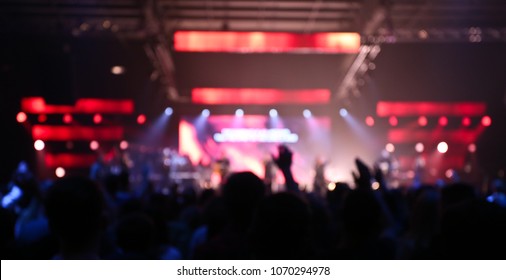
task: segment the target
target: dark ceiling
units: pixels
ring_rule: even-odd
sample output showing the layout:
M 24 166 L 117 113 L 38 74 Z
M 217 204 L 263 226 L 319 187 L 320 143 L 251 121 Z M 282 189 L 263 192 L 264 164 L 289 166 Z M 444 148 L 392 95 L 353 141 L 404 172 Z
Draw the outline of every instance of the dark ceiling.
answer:
M 188 100 L 188 90 L 196 86 L 227 86 L 223 80 L 231 80 L 230 86 L 289 87 L 326 87 L 336 92 L 336 97 L 343 98 L 355 86 L 357 73 L 351 66 L 370 62 L 366 59 L 359 60 L 360 56 L 336 56 L 330 57 L 310 55 L 304 57 L 291 54 L 281 55 L 261 55 L 239 56 L 235 55 L 174 53 L 171 49 L 171 34 L 177 30 L 281 31 L 298 32 L 357 32 L 361 34 L 363 44 L 372 46 L 390 44 L 432 42 L 453 43 L 506 42 L 506 1 L 500 0 L 282 0 L 275 1 L 253 0 L 1 0 L 0 5 L 0 32 L 5 40 L 3 56 L 14 60 L 15 56 L 7 54 L 13 52 L 24 59 L 34 45 L 38 48 L 40 70 L 50 62 L 59 59 L 56 65 L 60 68 L 48 73 L 57 81 L 61 75 L 75 80 L 62 85 L 61 92 L 72 92 L 76 96 L 81 91 L 102 96 L 102 91 L 113 92 L 106 80 L 97 84 L 97 90 L 90 88 L 91 82 L 83 82 L 87 87 L 75 86 L 86 79 L 78 75 L 102 75 L 93 66 L 103 61 L 104 74 L 115 62 L 129 64 L 129 73 L 148 81 L 152 69 L 169 98 Z M 140 80 L 137 87 L 127 86 L 127 89 L 145 87 Z M 140 65 L 141 70 L 137 74 L 132 68 Z M 282 70 L 282 64 L 287 65 L 288 72 Z M 276 74 L 285 72 L 291 75 L 280 76 Z M 113 95 L 120 95 L 123 90 L 117 90 Z M 222 71 L 216 71 L 216 65 L 220 65 Z M 28 66 L 32 61 L 24 61 Z M 321 71 L 311 71 L 318 67 Z M 50 79 L 48 92 L 52 83 Z
M 506 31 L 506 1 L 500 0 L 345 0 L 338 1 L 322 0 L 280 0 L 276 1 L 256 0 L 66 0 L 5 0 L 0 2 L 0 32 L 22 31 L 35 32 L 70 32 L 84 23 L 83 29 L 98 30 L 111 28 L 120 35 L 141 37 L 157 28 L 156 23 L 160 24 L 167 33 L 173 30 L 241 30 L 306 32 L 350 31 L 359 32 L 363 35 L 391 34 L 405 38 L 415 35 L 422 29 L 437 36 L 447 35 L 455 39 L 472 27 L 478 27 L 492 37 L 504 38 Z

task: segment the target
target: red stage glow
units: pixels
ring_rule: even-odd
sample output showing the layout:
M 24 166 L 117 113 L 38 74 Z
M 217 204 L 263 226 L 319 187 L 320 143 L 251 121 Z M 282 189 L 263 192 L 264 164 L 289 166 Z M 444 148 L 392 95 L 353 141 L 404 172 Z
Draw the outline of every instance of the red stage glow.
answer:
M 389 119 L 389 122 L 391 126 L 397 126 L 398 124 L 398 120 L 395 116 L 391 116 Z
M 73 119 L 71 115 L 69 114 L 65 114 L 63 117 L 63 122 L 67 124 L 71 123 Z
M 78 99 L 75 105 L 47 105 L 43 97 L 29 97 L 27 98 L 23 98 L 21 102 L 21 107 L 26 113 L 41 114 L 66 114 L 79 113 L 88 114 L 99 113 L 122 114 L 131 114 L 134 110 L 134 104 L 132 100 L 120 100 L 102 99 L 86 98 Z
M 471 124 L 471 119 L 468 117 L 464 117 L 462 120 L 462 125 L 466 127 L 470 126 Z
M 59 126 L 37 125 L 32 126 L 32 138 L 37 139 L 55 141 L 84 140 L 92 140 L 96 139 L 107 140 L 119 140 L 123 138 L 124 131 L 122 127 L 116 126 L 102 127 L 96 128 L 98 127 L 72 126 Z
M 193 52 L 229 52 L 252 53 L 308 52 L 335 53 L 358 53 L 360 46 L 360 35 L 357 33 L 322 33 L 304 34 L 281 32 L 239 32 L 217 31 L 177 31 L 174 35 L 174 48 L 176 51 Z
M 448 123 L 448 118 L 443 116 L 439 118 L 438 122 L 440 126 L 446 126 Z
M 45 154 L 45 162 L 47 167 L 53 168 L 57 167 L 74 168 L 87 168 L 92 165 L 96 158 L 96 155 L 82 154 L 76 154 L 64 153 L 62 154 Z
M 388 133 L 388 141 L 394 143 L 404 143 L 424 141 L 428 142 L 433 141 L 440 141 L 444 140 L 450 143 L 456 142 L 459 143 L 474 143 L 479 135 L 479 131 L 473 131 L 461 129 L 462 130 L 446 131 L 441 131 L 436 134 L 432 131 L 417 130 L 409 129 L 404 129 L 400 128 L 398 129 L 390 129 Z
M 16 115 L 16 119 L 18 123 L 22 123 L 26 121 L 27 120 L 27 116 L 26 113 L 22 112 L 20 112 Z
M 98 124 L 102 122 L 102 116 L 99 114 L 95 114 L 93 117 L 93 122 L 96 124 Z
M 206 155 L 205 151 L 201 147 L 196 139 L 198 139 L 196 130 L 194 126 L 186 121 L 182 120 L 179 125 L 179 152 L 182 154 L 187 154 L 192 162 L 192 163 L 196 164 L 202 160 L 207 161 L 211 161 Z
M 428 123 L 428 121 L 426 117 L 424 116 L 420 116 L 418 119 L 418 124 L 423 127 L 427 125 Z
M 225 154 L 230 160 L 233 170 L 250 170 L 259 176 L 264 176 L 263 159 L 271 153 L 275 152 L 278 143 L 288 143 L 294 150 L 294 172 L 297 176 L 296 180 L 310 184 L 313 180 L 312 176 L 303 170 L 310 171 L 315 155 L 323 154 L 331 148 L 330 136 L 331 120 L 327 117 L 322 118 L 314 116 L 309 119 L 299 116 L 285 116 L 276 120 L 266 115 L 246 115 L 239 119 L 234 114 L 229 115 L 211 115 L 205 119 L 198 116 L 188 117 L 183 116 L 179 123 L 179 153 L 188 155 L 193 163 L 204 162 L 209 162 Z M 316 141 L 318 145 L 311 145 Z
M 465 156 L 461 155 L 451 154 L 445 154 L 444 157 L 444 161 L 443 161 L 438 165 L 438 169 L 442 169 L 443 170 L 446 168 L 456 168 L 463 167 L 465 164 Z M 402 156 L 402 155 L 398 157 L 400 167 L 401 166 L 415 166 L 416 162 L 416 157 L 414 156 Z
M 83 99 L 85 98 L 77 100 L 75 108 L 78 112 L 85 113 L 98 113 L 121 114 L 129 114 L 133 113 L 134 109 L 134 104 L 132 100 L 118 100 L 96 99 Z
M 192 91 L 192 102 L 200 104 L 327 104 L 330 100 L 330 91 L 326 89 L 285 90 L 278 89 L 246 88 L 194 88 Z
M 490 126 L 492 122 L 491 118 L 488 116 L 484 116 L 481 121 L 481 124 L 486 127 Z
M 415 116 L 419 115 L 432 116 L 440 115 L 443 111 L 446 115 L 453 116 L 476 116 L 483 115 L 486 110 L 486 104 L 478 102 L 458 102 L 454 103 L 434 102 L 389 102 L 381 101 L 377 103 L 376 111 L 377 109 L 377 115 L 381 117 L 386 117 L 391 115 L 402 116 Z
M 137 119 L 137 123 L 141 125 L 145 123 L 146 121 L 146 116 L 143 114 L 139 114 L 141 115 L 138 115 Z
M 47 121 L 47 116 L 44 114 L 42 114 L 38 116 L 38 121 L 39 123 L 43 123 Z
M 472 143 L 470 145 L 469 143 L 468 150 L 471 154 L 472 153 L 476 152 L 476 148 L 477 150 L 476 144 Z
M 367 125 L 372 127 L 372 125 L 373 127 L 375 122 L 373 117 L 371 116 L 367 116 L 365 120 L 365 121 Z

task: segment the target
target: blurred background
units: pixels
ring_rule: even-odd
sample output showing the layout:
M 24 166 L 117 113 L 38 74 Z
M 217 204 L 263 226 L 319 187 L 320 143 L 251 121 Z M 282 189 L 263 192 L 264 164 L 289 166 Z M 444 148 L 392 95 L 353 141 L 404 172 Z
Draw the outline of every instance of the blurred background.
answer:
M 251 169 L 263 176 L 262 159 L 275 151 L 277 144 L 285 143 L 295 151 L 295 176 L 311 169 L 316 156 L 324 156 L 328 162 L 326 177 L 330 180 L 351 181 L 350 170 L 354 157 L 359 156 L 369 163 L 377 163 L 392 176 L 393 185 L 411 184 L 416 179 L 433 182 L 459 176 L 471 182 L 481 183 L 488 178 L 503 177 L 506 164 L 506 3 L 501 0 L 348 0 L 344 1 L 306 0 L 253 1 L 248 0 L 5 0 L 0 2 L 0 45 L 1 183 L 7 182 L 20 161 L 25 160 L 40 179 L 50 179 L 75 173 L 86 174 L 99 155 L 112 160 L 119 151 L 127 152 L 132 162 L 149 162 L 160 182 L 177 164 L 181 170 L 171 178 L 185 178 L 181 166 L 186 163 L 193 166 L 213 164 L 223 154 L 230 158 L 232 170 Z M 300 176 L 300 183 L 309 184 L 313 178 Z

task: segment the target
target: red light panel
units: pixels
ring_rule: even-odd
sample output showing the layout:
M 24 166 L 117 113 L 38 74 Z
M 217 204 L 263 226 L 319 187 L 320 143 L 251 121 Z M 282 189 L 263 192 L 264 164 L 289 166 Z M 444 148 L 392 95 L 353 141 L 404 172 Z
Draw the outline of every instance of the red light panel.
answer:
M 71 115 L 69 114 L 65 114 L 63 117 L 63 122 L 67 124 L 70 124 L 71 123 L 73 119 Z
M 38 116 L 38 122 L 43 123 L 47 121 L 47 116 L 44 114 L 42 114 Z
M 440 126 L 446 126 L 448 123 L 448 118 L 443 116 L 441 117 L 440 117 L 438 122 Z
M 217 31 L 177 31 L 174 35 L 174 48 L 176 51 L 193 52 L 230 52 L 253 53 L 303 52 L 342 53 L 358 53 L 360 46 L 360 35 L 357 33 L 321 33 L 305 34 L 281 32 L 239 32 Z
M 471 124 L 471 119 L 468 117 L 464 117 L 462 120 L 462 125 L 466 127 L 470 126 Z
M 141 114 L 139 115 L 138 115 L 137 119 L 137 123 L 142 125 L 143 124 L 146 122 L 146 116 L 142 114 Z
M 421 115 L 430 116 L 435 116 L 443 114 L 451 116 L 476 116 L 483 115 L 486 110 L 486 104 L 478 102 L 459 102 L 455 103 L 433 102 L 389 102 L 381 101 L 377 103 L 377 115 L 381 117 L 386 117 L 391 115 L 402 116 L 417 116 Z
M 389 119 L 389 122 L 391 126 L 397 126 L 398 124 L 398 120 L 395 116 L 391 116 Z
M 134 104 L 132 100 L 121 100 L 99 99 L 88 99 L 83 98 L 76 101 L 75 110 L 80 113 L 85 113 L 89 114 L 94 113 L 117 114 L 129 114 L 133 113 L 134 109 Z
M 37 125 L 32 126 L 32 137 L 35 139 L 40 139 L 46 141 L 58 141 L 81 140 L 93 140 L 97 139 L 106 140 L 119 140 L 123 139 L 124 129 L 118 126 L 100 127 L 71 126 L 59 126 Z
M 102 116 L 99 114 L 95 114 L 93 117 L 93 122 L 96 124 L 98 124 L 102 122 Z
M 453 154 L 451 155 L 447 154 L 445 154 L 444 161 L 440 162 L 437 166 L 439 170 L 444 170 L 445 168 L 443 167 L 452 168 L 459 167 L 463 167 L 465 163 L 465 157 L 461 155 L 457 155 Z M 415 156 L 408 156 L 402 155 L 398 157 L 400 167 L 401 166 L 415 166 L 416 164 L 416 160 L 417 160 Z
M 99 99 L 88 98 L 78 99 L 75 105 L 52 105 L 46 104 L 45 100 L 41 97 L 30 97 L 26 98 L 23 98 L 21 102 L 21 107 L 26 113 L 41 114 L 67 114 L 77 113 L 90 114 L 97 113 L 120 114 L 131 114 L 134 110 L 134 105 L 132 100 L 121 100 Z
M 199 104 L 276 104 L 327 104 L 330 100 L 330 91 L 327 89 L 312 89 L 290 90 L 259 88 L 194 88 L 192 91 L 192 102 Z
M 452 142 L 463 143 L 471 143 L 475 142 L 480 132 L 478 131 L 461 130 L 449 131 L 441 131 L 437 133 L 430 131 L 407 129 L 390 129 L 388 133 L 388 141 L 394 143 L 424 142 L 444 141 L 448 143 Z
M 73 154 L 65 153 L 63 154 L 45 154 L 45 160 L 46 166 L 52 168 L 58 167 L 71 168 L 87 168 L 91 166 L 96 159 L 96 155 L 80 154 Z

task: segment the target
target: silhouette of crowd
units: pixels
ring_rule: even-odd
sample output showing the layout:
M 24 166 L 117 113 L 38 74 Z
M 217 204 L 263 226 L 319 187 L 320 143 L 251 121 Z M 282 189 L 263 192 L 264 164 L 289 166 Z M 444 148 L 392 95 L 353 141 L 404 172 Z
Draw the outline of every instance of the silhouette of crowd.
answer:
M 495 180 L 486 196 L 479 194 L 476 187 L 462 182 L 454 182 L 443 186 L 425 185 L 394 189 L 386 185 L 380 170 L 370 168 L 358 159 L 349 169 L 355 169 L 353 184 L 339 182 L 325 193 L 300 191 L 291 171 L 292 152 L 283 145 L 274 161 L 285 177 L 286 191 L 274 193 L 267 191 L 264 180 L 249 171 L 230 174 L 219 189 L 200 189 L 173 185 L 168 193 L 156 192 L 147 176 L 134 188 L 126 171 L 97 178 L 67 176 L 48 185 L 38 183 L 26 168 L 15 173 L 10 183 L 2 189 L 1 228 L 1 259 L 127 259 L 131 260 L 174 259 L 500 259 L 506 258 L 506 206 L 504 200 L 506 189 L 503 181 Z M 376 182 L 377 186 L 373 189 L 370 182 Z

